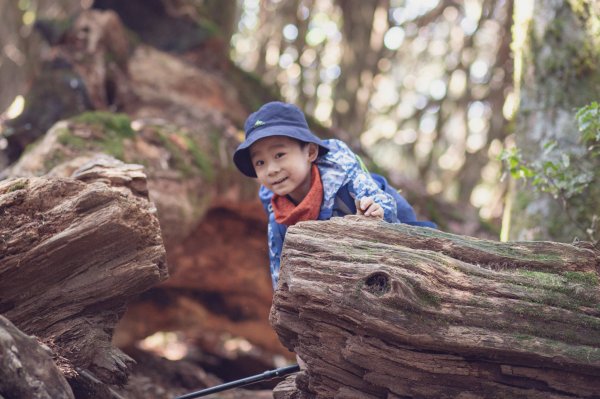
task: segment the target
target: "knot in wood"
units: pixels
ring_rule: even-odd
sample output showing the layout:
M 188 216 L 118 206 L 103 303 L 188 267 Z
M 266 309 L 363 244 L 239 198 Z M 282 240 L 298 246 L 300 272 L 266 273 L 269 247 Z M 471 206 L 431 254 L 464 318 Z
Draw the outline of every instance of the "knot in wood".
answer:
M 377 272 L 368 276 L 365 281 L 365 289 L 374 295 L 381 296 L 389 292 L 391 288 L 390 283 L 390 277 L 385 273 L 381 272 Z

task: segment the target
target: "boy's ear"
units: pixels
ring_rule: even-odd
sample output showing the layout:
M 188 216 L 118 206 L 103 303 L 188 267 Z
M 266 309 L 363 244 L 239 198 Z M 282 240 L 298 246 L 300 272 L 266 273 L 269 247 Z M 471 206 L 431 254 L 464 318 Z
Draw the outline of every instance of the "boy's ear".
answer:
M 318 156 L 318 145 L 314 143 L 308 143 L 308 150 L 309 160 L 311 163 L 315 161 Z

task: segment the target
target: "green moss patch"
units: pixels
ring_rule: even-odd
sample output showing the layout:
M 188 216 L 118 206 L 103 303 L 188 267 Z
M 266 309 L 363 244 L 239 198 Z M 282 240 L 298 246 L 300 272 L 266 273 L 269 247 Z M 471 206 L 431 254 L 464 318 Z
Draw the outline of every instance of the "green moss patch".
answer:
M 173 168 L 182 172 L 184 176 L 189 177 L 197 175 L 201 175 L 210 182 L 214 177 L 214 171 L 213 166 L 209 158 L 200 148 L 187 132 L 179 130 L 171 132 L 163 131 L 157 131 L 158 137 L 164 147 L 171 155 L 170 163 Z
M 112 135 L 124 138 L 134 138 L 135 133 L 131 126 L 131 121 L 128 115 L 124 114 L 99 111 L 97 112 L 86 112 L 72 118 L 71 119 L 72 122 L 84 124 L 98 127 Z
M 70 119 L 70 123 L 73 124 L 73 130 L 68 129 L 64 129 L 58 132 L 58 141 L 63 145 L 76 150 L 94 150 L 98 149 L 121 160 L 125 160 L 123 140 L 134 138 L 135 133 L 131 126 L 131 120 L 127 115 L 123 114 L 104 112 L 85 112 Z M 89 137 L 82 137 L 76 133 L 77 129 L 82 128 L 82 125 L 90 129 Z
M 598 285 L 598 277 L 593 273 L 589 272 L 566 272 L 562 274 L 555 274 L 521 269 L 517 271 L 517 274 L 527 278 L 529 281 L 524 280 L 516 284 L 532 292 L 539 289 L 545 291 L 539 293 L 539 298 L 535 301 L 545 305 L 555 306 L 566 309 L 576 309 L 581 306 L 595 306 L 597 299 L 597 293 L 594 288 Z
M 562 274 L 569 282 L 579 284 L 590 286 L 598 286 L 599 282 L 598 276 L 592 272 L 566 272 Z
M 7 189 L 7 193 L 8 193 L 24 189 L 28 186 L 28 180 L 18 180 Z

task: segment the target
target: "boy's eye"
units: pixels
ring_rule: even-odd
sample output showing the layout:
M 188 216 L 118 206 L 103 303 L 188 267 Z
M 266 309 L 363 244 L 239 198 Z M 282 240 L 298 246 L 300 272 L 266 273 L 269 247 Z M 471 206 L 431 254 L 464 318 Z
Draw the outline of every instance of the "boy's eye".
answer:
M 275 157 L 276 158 L 280 158 L 284 156 L 286 154 L 284 153 L 277 153 Z
M 255 166 L 262 166 L 264 163 L 264 161 L 260 160 L 255 161 Z

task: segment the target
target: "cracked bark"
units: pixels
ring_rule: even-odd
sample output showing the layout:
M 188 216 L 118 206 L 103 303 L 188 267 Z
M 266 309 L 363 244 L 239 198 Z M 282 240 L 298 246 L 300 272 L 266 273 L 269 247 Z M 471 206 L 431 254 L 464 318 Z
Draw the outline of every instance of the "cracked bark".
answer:
M 93 391 L 81 396 L 81 391 L 88 391 L 89 381 L 95 381 L 94 391 L 109 390 L 111 385 L 120 385 L 126 382 L 133 360 L 111 344 L 112 331 L 125 309 L 126 303 L 140 293 L 167 278 L 165 253 L 155 208 L 148 199 L 142 166 L 125 164 L 109 157 L 101 157 L 92 161 L 75 172 L 73 178 L 53 178 L 41 177 L 10 179 L 0 183 L 0 312 L 23 332 L 35 335 L 52 347 L 56 356 L 64 359 L 63 370 L 78 397 L 99 397 Z

